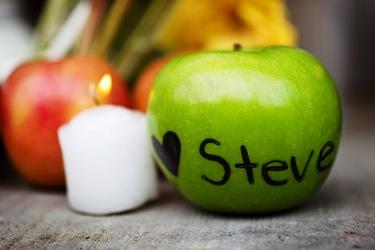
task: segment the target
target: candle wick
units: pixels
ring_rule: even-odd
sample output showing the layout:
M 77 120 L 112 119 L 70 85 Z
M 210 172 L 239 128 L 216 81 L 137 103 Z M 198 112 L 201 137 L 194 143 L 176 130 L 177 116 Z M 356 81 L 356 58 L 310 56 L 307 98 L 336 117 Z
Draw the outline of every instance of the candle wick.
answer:
M 92 99 L 95 105 L 97 106 L 101 105 L 101 104 L 97 98 L 95 97 L 92 98 Z
M 92 83 L 89 86 L 89 94 L 92 100 L 96 106 L 99 106 L 101 104 L 98 98 L 97 99 L 96 88 L 97 87 L 96 84 Z
M 233 48 L 234 51 L 241 51 L 242 49 L 242 45 L 239 43 L 234 43 Z

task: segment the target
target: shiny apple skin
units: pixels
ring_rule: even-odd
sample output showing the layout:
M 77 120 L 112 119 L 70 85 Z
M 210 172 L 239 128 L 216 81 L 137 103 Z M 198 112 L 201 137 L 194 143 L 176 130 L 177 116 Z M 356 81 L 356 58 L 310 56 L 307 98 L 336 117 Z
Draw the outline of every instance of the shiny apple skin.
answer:
M 267 47 L 240 51 L 213 51 L 196 53 L 177 58 L 169 62 L 156 77 L 151 94 L 148 112 L 148 126 L 154 156 L 166 177 L 185 198 L 200 207 L 212 211 L 234 213 L 260 213 L 273 212 L 291 208 L 303 203 L 321 187 L 331 170 L 339 147 L 342 124 L 342 114 L 340 100 L 335 84 L 327 71 L 313 55 L 298 48 L 280 47 Z

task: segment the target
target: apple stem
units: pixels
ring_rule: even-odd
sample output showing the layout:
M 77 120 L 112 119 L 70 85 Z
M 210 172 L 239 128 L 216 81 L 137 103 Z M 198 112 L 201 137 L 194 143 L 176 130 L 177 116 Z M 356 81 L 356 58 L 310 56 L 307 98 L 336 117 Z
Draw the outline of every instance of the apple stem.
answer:
M 241 51 L 242 49 L 242 45 L 238 43 L 234 43 L 233 48 L 234 51 Z

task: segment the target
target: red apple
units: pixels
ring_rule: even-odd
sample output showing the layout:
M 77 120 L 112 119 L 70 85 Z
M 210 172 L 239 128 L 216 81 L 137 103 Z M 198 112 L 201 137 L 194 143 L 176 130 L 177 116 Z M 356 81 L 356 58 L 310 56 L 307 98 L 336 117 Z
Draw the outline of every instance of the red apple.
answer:
M 103 102 L 118 105 L 129 106 L 129 99 L 127 90 L 119 74 L 106 62 L 99 58 L 88 56 L 66 58 L 60 61 L 52 62 L 43 60 L 26 63 L 20 66 L 9 76 L 3 88 L 3 124 L 5 147 L 13 164 L 26 179 L 35 184 L 46 186 L 63 186 L 65 181 L 62 158 L 57 136 L 57 129 L 80 111 L 94 105 L 93 101 L 89 94 L 89 84 L 98 82 L 104 74 L 109 73 L 112 79 L 112 91 Z
M 168 55 L 157 59 L 148 65 L 141 73 L 135 85 L 133 95 L 133 102 L 134 108 L 143 112 L 146 112 L 148 104 L 149 95 L 152 87 L 152 83 L 157 74 L 163 67 L 173 56 Z

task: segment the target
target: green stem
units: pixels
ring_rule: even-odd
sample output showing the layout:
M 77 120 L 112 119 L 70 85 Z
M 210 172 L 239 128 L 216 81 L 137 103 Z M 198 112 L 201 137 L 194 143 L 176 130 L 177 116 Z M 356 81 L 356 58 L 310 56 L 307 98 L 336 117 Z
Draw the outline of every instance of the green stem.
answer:
M 142 17 L 133 31 L 125 42 L 118 55 L 114 60 L 114 63 L 125 78 L 127 80 L 141 62 L 145 55 L 152 50 L 153 46 L 153 41 L 154 35 L 157 31 L 164 16 L 166 11 L 174 1 L 168 0 L 153 0 L 150 4 L 145 13 Z
M 130 5 L 131 0 L 116 0 L 111 6 L 106 18 L 103 24 L 95 36 L 93 44 L 90 51 L 100 56 L 104 56 L 112 42 L 120 26 L 121 22 L 124 18 L 124 15 L 128 9 Z
M 64 20 L 72 8 L 77 4 L 78 0 L 48 0 L 44 7 L 36 29 L 37 39 L 37 45 L 36 47 L 37 51 L 41 51 L 47 48 L 50 42 L 55 35 L 59 28 L 61 24 Z

